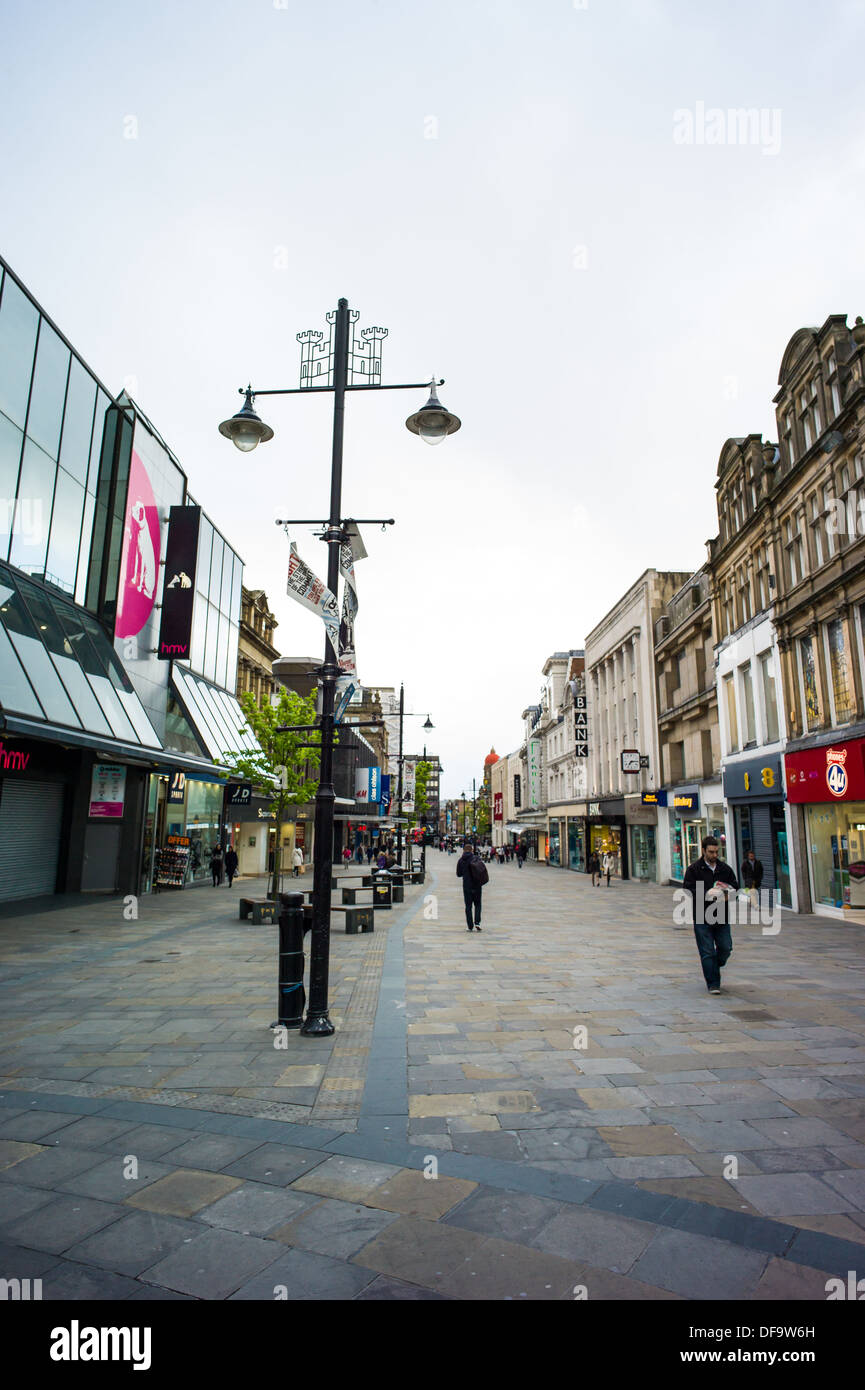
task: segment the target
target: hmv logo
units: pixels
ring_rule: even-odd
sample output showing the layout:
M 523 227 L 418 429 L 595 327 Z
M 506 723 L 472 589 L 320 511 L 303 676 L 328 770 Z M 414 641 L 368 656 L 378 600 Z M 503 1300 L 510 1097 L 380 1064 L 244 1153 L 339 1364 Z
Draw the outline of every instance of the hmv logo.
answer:
M 186 654 L 188 650 L 188 644 L 170 644 L 162 642 L 160 648 L 160 655 L 171 656 L 182 656 Z
M 30 754 L 15 750 L 7 749 L 2 741 L 0 741 L 0 768 L 11 770 L 18 770 L 22 771 L 26 769 L 30 759 Z

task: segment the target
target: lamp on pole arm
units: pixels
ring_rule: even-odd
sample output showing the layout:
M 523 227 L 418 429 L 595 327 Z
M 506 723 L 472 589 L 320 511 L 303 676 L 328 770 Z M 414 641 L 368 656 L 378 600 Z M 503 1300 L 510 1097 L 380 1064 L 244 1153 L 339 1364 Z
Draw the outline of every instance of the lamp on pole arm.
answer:
M 340 298 L 337 309 L 328 313 L 329 332 L 306 331 L 297 335 L 301 348 L 300 387 L 254 391 L 250 384 L 239 392 L 245 397 L 242 410 L 219 425 L 219 432 L 245 454 L 273 438 L 274 432 L 255 411 L 256 396 L 331 392 L 334 398 L 329 515 L 323 537 L 328 546 L 327 586 L 336 595 L 339 583 L 339 548 L 346 538 L 341 512 L 345 397 L 348 391 L 424 389 L 425 383 L 381 384 L 381 344 L 388 330 L 372 326 L 355 334 L 356 311 L 350 311 L 347 299 Z M 301 1032 L 309 1036 L 330 1036 L 335 1030 L 328 1013 L 328 992 L 332 864 L 335 792 L 333 781 L 334 718 L 336 685 L 340 674 L 339 654 L 326 636 L 324 662 L 320 670 L 320 777 L 315 806 L 313 925 L 311 940 L 309 1004 Z M 435 387 L 444 383 L 433 380 L 428 403 L 406 421 L 407 428 L 429 443 L 437 443 L 460 428 L 460 421 L 439 403 Z

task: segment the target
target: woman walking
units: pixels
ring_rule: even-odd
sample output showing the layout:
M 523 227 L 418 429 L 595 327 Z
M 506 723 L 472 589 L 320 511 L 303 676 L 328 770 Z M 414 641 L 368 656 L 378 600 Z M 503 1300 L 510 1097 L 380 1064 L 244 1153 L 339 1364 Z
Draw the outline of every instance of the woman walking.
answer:
M 615 857 L 611 852 L 607 851 L 604 855 L 603 862 L 603 872 L 606 876 L 606 886 L 610 887 L 610 879 L 611 873 L 615 868 Z

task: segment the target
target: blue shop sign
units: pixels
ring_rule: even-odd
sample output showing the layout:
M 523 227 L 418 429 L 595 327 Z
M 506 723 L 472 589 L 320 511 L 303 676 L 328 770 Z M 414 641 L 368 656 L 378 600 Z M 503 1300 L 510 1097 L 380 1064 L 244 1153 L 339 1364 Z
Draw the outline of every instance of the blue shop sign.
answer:
M 660 790 L 642 793 L 641 802 L 644 805 L 650 805 L 666 807 L 668 803 L 667 794 L 667 790 Z

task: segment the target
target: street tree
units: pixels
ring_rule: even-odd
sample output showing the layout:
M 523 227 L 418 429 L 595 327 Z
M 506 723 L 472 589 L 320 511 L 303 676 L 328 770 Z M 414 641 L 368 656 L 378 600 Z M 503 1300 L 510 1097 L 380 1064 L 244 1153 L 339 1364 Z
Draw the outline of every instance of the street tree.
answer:
M 281 686 L 277 702 L 259 706 L 251 692 L 244 692 L 240 699 L 247 726 L 257 741 L 260 751 L 256 753 L 225 753 L 225 762 L 229 773 L 251 783 L 265 796 L 270 798 L 269 809 L 276 822 L 276 841 L 271 889 L 274 899 L 278 891 L 282 851 L 282 827 L 289 807 L 314 801 L 317 792 L 320 755 L 312 745 L 320 744 L 320 733 L 280 732 L 285 726 L 309 725 L 316 722 L 315 697 L 306 698 Z

